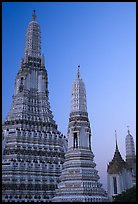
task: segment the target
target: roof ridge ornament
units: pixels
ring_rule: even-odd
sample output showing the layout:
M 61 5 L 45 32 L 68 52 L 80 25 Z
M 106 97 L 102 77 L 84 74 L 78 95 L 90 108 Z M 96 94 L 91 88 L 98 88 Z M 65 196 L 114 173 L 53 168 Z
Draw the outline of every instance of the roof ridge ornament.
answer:
M 37 10 L 33 10 L 32 19 L 34 22 L 36 20 L 36 16 L 35 11 Z
M 118 150 L 117 137 L 117 131 L 115 129 L 115 134 L 116 146 L 116 150 Z

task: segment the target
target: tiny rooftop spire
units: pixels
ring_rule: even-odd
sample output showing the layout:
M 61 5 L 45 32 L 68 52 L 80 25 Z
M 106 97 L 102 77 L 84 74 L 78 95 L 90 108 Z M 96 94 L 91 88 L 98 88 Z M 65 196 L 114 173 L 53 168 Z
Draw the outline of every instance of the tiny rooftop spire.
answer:
M 127 126 L 128 130 L 128 134 L 130 134 L 129 126 Z
M 118 149 L 117 138 L 117 133 L 115 129 L 115 135 L 116 145 L 116 149 Z
M 80 65 L 78 65 L 78 69 L 77 76 L 78 80 L 80 77 L 80 72 L 79 67 L 80 69 Z
M 33 10 L 32 19 L 34 22 L 36 19 L 36 17 L 35 10 Z

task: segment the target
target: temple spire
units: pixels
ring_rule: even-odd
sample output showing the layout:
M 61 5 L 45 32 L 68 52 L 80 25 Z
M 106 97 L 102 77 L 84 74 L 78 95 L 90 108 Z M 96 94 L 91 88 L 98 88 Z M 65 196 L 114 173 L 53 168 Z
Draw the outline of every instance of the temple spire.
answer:
M 8 201 L 17 203 L 20 202 L 50 202 L 55 194 L 55 191 L 64 161 L 64 155 L 67 148 L 67 138 L 59 131 L 51 109 L 48 94 L 49 94 L 48 87 L 48 74 L 44 64 L 44 55 L 41 55 L 41 34 L 40 27 L 36 20 L 35 9 L 30 15 L 31 19 L 28 25 L 26 36 L 25 55 L 21 63 L 15 79 L 14 88 L 14 93 L 11 107 L 2 125 L 2 184 L 4 187 L 2 193 L 2 201 L 7 203 Z M 42 153 L 42 147 L 35 150 L 39 145 L 41 136 L 45 136 L 48 135 L 46 142 L 41 140 L 43 149 L 44 147 L 45 154 Z M 48 173 L 44 171 L 43 167 L 48 167 Z M 28 150 L 23 152 L 21 147 L 26 148 Z M 51 144 L 51 138 L 56 138 L 56 142 L 55 139 Z M 15 161 L 18 168 L 14 168 Z M 46 191 L 47 185 L 50 190 Z M 24 144 L 24 139 L 23 135 L 26 135 Z M 16 56 L 16 52 L 11 54 Z M 54 162 L 55 155 L 57 160 Z M 32 149 L 32 153 L 30 154 L 30 149 Z M 21 182 L 19 181 L 25 181 L 25 184 Z M 41 183 L 37 182 L 41 179 Z M 11 143 L 11 138 L 14 138 Z M 57 150 L 58 155 L 55 154 Z M 13 192 L 13 187 L 14 189 L 14 195 Z M 17 178 L 19 182 L 17 183 Z M 47 147 L 48 144 L 49 150 Z
M 117 137 L 117 133 L 115 129 L 115 134 L 116 146 L 116 150 L 118 150 Z
M 35 10 L 33 10 L 32 19 L 33 20 L 29 23 L 26 34 L 26 38 L 25 53 L 25 62 L 28 62 L 28 57 L 39 58 L 41 57 L 41 33 L 39 24 L 36 21 L 36 17 Z
M 98 172 L 95 168 L 96 165 L 93 159 L 94 155 L 91 149 L 91 130 L 86 105 L 86 92 L 84 83 L 82 79 L 80 79 L 79 66 L 78 67 L 77 79 L 73 82 L 72 93 L 71 103 L 72 107 L 70 114 L 68 128 L 68 149 L 65 155 L 65 161 L 63 165 L 63 170 L 60 178 L 60 182 L 58 185 L 58 189 L 56 189 L 56 195 L 51 202 L 65 202 L 63 203 L 70 202 L 106 202 L 108 199 L 104 190 L 101 183 L 98 181 L 100 177 L 99 178 Z M 98 199 L 94 197 L 98 197 Z
M 80 73 L 79 69 L 80 65 L 78 65 L 78 68 L 77 77 L 74 82 L 72 88 L 72 93 L 71 106 L 72 112 L 77 111 L 87 112 L 86 96 L 86 92 L 84 83 L 82 79 L 80 79 Z
M 36 19 L 36 17 L 35 10 L 33 10 L 32 19 L 34 22 Z

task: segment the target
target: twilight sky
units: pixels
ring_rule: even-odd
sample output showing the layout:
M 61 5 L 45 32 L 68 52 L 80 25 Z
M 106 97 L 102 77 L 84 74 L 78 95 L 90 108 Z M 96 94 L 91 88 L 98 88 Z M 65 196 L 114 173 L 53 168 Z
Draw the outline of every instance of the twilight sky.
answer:
M 133 136 L 135 143 L 136 139 L 136 2 L 116 3 L 86 2 L 45 2 L 41 3 L 35 2 L 19 2 L 17 3 L 2 3 L 2 119 L 4 120 L 10 108 L 14 89 L 14 81 L 20 65 L 20 61 L 24 56 L 25 40 L 25 36 L 28 24 L 32 18 L 32 10 L 36 9 L 37 20 L 41 28 L 42 52 L 45 56 L 45 64 L 48 72 L 49 88 L 49 96 L 52 111 L 59 130 L 66 135 L 70 110 L 72 82 L 76 78 L 77 66 L 80 65 L 80 70 L 81 76 L 85 84 L 87 97 L 87 108 L 92 131 L 92 148 L 95 156 L 96 168 L 99 172 L 100 177 L 100 181 L 106 189 L 107 185 L 107 163 L 112 160 L 115 149 L 115 129 L 117 132 L 117 137 L 119 149 L 124 160 L 125 158 L 125 139 L 127 132 L 127 125 L 130 125 L 130 132 Z

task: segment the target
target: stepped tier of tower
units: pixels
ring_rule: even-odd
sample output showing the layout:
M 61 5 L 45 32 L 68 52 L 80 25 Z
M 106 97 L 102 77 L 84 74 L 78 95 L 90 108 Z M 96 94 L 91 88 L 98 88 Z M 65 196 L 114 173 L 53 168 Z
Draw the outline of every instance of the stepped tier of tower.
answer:
M 25 56 L 21 61 L 20 68 L 15 80 L 14 93 L 10 110 L 2 126 L 3 130 L 2 135 L 3 139 L 2 144 L 2 202 L 31 202 L 29 201 L 37 202 L 49 202 L 55 194 L 55 190 L 59 181 L 59 178 L 64 160 L 64 156 L 67 146 L 67 138 L 58 130 L 55 120 L 54 122 L 52 111 L 50 110 L 50 106 L 48 94 L 48 78 L 43 55 L 41 57 L 41 44 L 40 27 L 36 21 L 36 16 L 34 12 L 32 20 L 29 24 L 27 31 L 26 38 Z
M 2 186 L 3 190 L 3 200 L 8 201 L 8 200 L 13 201 L 46 201 L 51 199 L 54 195 L 54 191 L 57 186 L 58 181 L 59 183 L 59 178 L 64 160 L 64 142 L 65 138 L 60 132 L 56 130 L 50 131 L 29 131 L 25 129 L 18 129 L 10 128 L 5 132 L 6 136 L 6 142 L 3 154 L 2 182 L 3 182 Z
M 93 161 L 93 156 L 92 152 L 88 149 L 79 149 L 79 148 L 75 150 L 66 152 L 66 157 L 64 165 L 63 163 L 63 168 L 62 173 L 60 179 L 61 182 L 58 185 L 58 190 L 56 190 L 56 197 L 52 199 L 55 202 L 106 202 L 107 198 L 104 189 L 102 188 L 102 184 L 98 182 L 99 179 L 98 172 L 94 167 L 96 166 L 94 162 Z
M 14 124 L 19 127 L 22 126 L 18 124 L 22 124 L 26 123 L 29 127 L 32 126 L 31 130 L 32 129 L 35 129 L 35 123 L 39 128 L 39 125 L 45 127 L 51 127 L 56 128 L 57 126 L 54 120 L 53 119 L 52 111 L 50 110 L 50 106 L 48 94 L 48 81 L 47 72 L 44 65 L 42 67 L 41 62 L 41 58 L 40 61 L 37 66 L 33 63 L 34 64 L 30 64 L 30 61 L 27 63 L 22 62 L 18 73 L 16 77 L 14 89 L 14 95 L 12 99 L 12 104 L 9 112 L 4 123 L 6 125 Z M 38 67 L 39 64 L 39 69 Z M 42 128 L 45 129 L 47 128 Z

